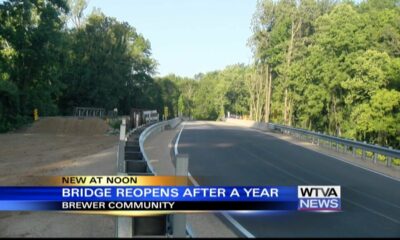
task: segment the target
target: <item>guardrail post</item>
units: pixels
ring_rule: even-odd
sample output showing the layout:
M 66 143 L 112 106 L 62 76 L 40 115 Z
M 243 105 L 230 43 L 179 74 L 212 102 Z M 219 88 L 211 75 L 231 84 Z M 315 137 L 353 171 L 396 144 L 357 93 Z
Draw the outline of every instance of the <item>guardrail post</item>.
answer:
M 387 167 L 390 167 L 391 166 L 392 158 L 388 156 L 387 159 Z
M 116 237 L 121 238 L 131 238 L 132 236 L 132 217 L 127 217 L 119 216 L 117 217 L 116 226 Z M 118 173 L 118 176 L 127 176 L 127 174 L 123 173 Z
M 362 142 L 354 140 L 347 139 L 343 139 L 339 137 L 330 136 L 326 133 L 314 132 L 303 129 L 298 129 L 286 126 L 275 124 L 268 123 L 268 128 L 276 130 L 276 132 L 293 136 L 294 138 L 298 138 L 302 140 L 311 141 L 314 145 L 316 141 L 316 144 L 321 147 L 333 150 L 336 149 L 337 152 L 343 153 L 350 154 L 355 158 L 359 157 L 363 160 L 370 160 L 374 163 L 380 162 L 379 156 L 385 156 L 387 168 L 393 166 L 393 159 L 400 159 L 400 150 L 395 150 L 391 147 L 386 148 L 381 146 L 375 146 L 371 144 L 367 144 L 366 141 Z M 340 145 L 343 146 L 343 151 L 340 151 Z M 373 155 L 369 156 L 370 151 Z M 361 153 L 359 156 L 359 150 Z
M 120 126 L 120 141 L 125 140 L 126 128 L 126 119 L 124 118 L 123 117 L 122 122 Z
M 362 151 L 363 159 L 366 160 L 368 156 L 367 155 L 367 150 L 364 148 Z M 367 144 L 367 142 L 365 141 L 362 143 Z
M 118 149 L 117 162 L 117 172 L 121 172 L 121 173 L 125 172 L 125 146 L 126 124 L 126 120 L 122 118 L 122 122 L 120 126 L 120 133 Z
M 388 156 L 387 157 L 387 167 L 391 167 L 392 157 Z M 391 147 L 389 147 L 389 149 L 394 149 Z
M 176 238 L 183 238 L 187 236 L 186 233 L 186 215 L 184 214 L 174 214 L 173 219 L 173 237 Z M 183 176 L 187 177 L 188 175 L 188 155 L 186 154 L 178 154 L 176 157 L 176 170 L 175 172 L 176 176 Z

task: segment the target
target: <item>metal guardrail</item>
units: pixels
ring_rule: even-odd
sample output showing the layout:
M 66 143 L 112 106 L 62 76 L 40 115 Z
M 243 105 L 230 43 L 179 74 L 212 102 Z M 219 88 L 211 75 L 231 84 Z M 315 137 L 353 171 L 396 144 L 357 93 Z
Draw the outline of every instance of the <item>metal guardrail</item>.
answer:
M 144 150 L 144 143 L 147 138 L 152 135 L 162 131 L 168 127 L 174 128 L 182 121 L 178 117 L 167 121 L 145 124 L 133 129 L 126 133 L 126 120 L 123 119 L 120 129 L 120 140 L 118 149 L 117 164 L 117 169 L 118 175 L 127 175 L 131 174 L 138 175 L 157 175 L 149 161 L 150 160 Z M 137 236 L 142 237 L 151 235 L 160 237 L 161 236 L 168 237 L 174 225 L 174 221 L 173 216 L 167 216 L 141 217 L 117 217 L 116 237 L 130 237 Z
M 400 170 L 400 150 L 389 147 L 384 147 L 380 146 L 343 138 L 331 136 L 317 132 L 306 130 L 307 129 L 296 128 L 278 124 L 270 123 L 257 122 L 249 120 L 244 120 L 233 118 L 226 118 L 235 123 L 249 127 L 251 127 L 262 130 L 273 130 L 296 137 L 302 140 L 308 141 L 316 145 L 323 147 L 327 147 L 343 153 L 351 154 L 355 157 L 359 157 L 364 160 L 369 159 L 376 164 L 385 165 L 388 167 Z
M 149 164 L 149 159 L 145 151 L 144 150 L 144 143 L 146 139 L 152 135 L 160 132 L 164 130 L 167 125 L 171 126 L 176 120 L 172 119 L 173 120 L 164 121 L 156 123 L 150 126 L 143 131 L 140 135 L 139 139 L 139 143 L 140 149 L 143 155 L 144 160 L 148 163 L 148 166 L 151 172 L 155 175 L 156 175 L 156 173 L 153 168 L 151 164 Z
M 75 106 L 73 115 L 76 117 L 98 117 L 103 118 L 105 115 L 105 110 L 104 108 L 100 108 L 82 107 L 76 107 Z
M 139 127 L 132 129 L 126 134 L 126 121 L 124 118 L 120 127 L 120 135 L 118 151 L 117 160 L 117 173 L 126 173 L 125 158 L 124 159 L 125 153 L 125 148 L 127 144 L 128 139 L 132 137 L 133 134 L 139 131 L 140 134 L 137 140 L 140 151 L 143 156 L 143 160 L 146 161 L 148 168 L 149 172 L 155 175 L 156 173 L 149 162 L 149 158 L 144 150 L 144 143 L 147 138 L 152 135 L 158 133 L 162 131 L 167 127 L 175 128 L 181 121 L 180 117 L 169 120 L 155 123 L 153 122 L 139 126 Z
M 326 135 L 321 133 L 298 128 L 291 127 L 278 124 L 257 122 L 251 121 L 253 122 L 252 126 L 264 130 L 273 130 L 278 131 L 282 133 L 294 136 L 302 140 L 308 141 L 319 146 L 328 147 L 337 151 L 338 152 L 348 153 L 353 155 L 354 157 L 359 156 L 363 160 L 367 159 L 371 159 L 373 163 L 377 164 L 378 163 L 386 165 L 388 167 L 392 167 L 400 170 L 400 154 L 400 150 L 389 148 L 348 139 Z M 399 164 L 393 164 L 393 160 L 399 161 Z M 235 121 L 242 121 L 237 119 L 232 119 Z
M 357 149 L 361 150 L 361 159 L 367 159 L 370 154 L 371 158 L 374 163 L 381 162 L 386 162 L 386 167 L 391 167 L 393 164 L 393 159 L 400 159 L 400 150 L 369 144 L 362 142 L 341 138 L 327 135 L 303 129 L 295 128 L 277 124 L 268 123 L 268 128 L 272 130 L 277 130 L 287 134 L 294 135 L 298 137 L 311 142 L 318 145 L 324 144 L 322 141 L 329 143 L 329 147 L 334 149 L 339 152 L 341 147 L 344 153 L 348 153 L 350 151 L 353 156 L 357 156 Z M 380 154 L 384 160 L 378 160 Z
M 337 137 L 327 135 L 303 129 L 290 127 L 278 124 L 268 123 L 268 128 L 274 130 L 280 130 L 281 132 L 290 134 L 291 133 L 300 134 L 312 137 L 311 141 L 313 142 L 323 140 L 334 143 L 335 147 L 338 149 L 341 144 L 345 149 L 351 149 L 354 155 L 356 154 L 355 149 L 361 149 L 362 153 L 361 157 L 366 159 L 366 152 L 373 152 L 373 158 L 376 162 L 377 158 L 377 154 L 385 156 L 387 161 L 387 166 L 391 166 L 392 158 L 396 158 L 400 159 L 400 150 L 389 148 L 383 147 L 376 145 L 366 143 Z
M 138 175 L 153 175 L 148 167 L 148 162 L 144 160 L 139 145 L 139 137 L 143 130 L 152 123 L 139 126 L 127 132 L 127 122 L 125 118 L 123 118 L 120 128 L 120 135 L 117 158 L 117 173 L 119 176 Z M 158 236 L 165 234 L 166 227 L 166 218 L 152 217 L 147 218 L 141 217 L 126 217 L 118 216 L 116 223 L 116 237 L 126 237 L 130 238 L 142 235 L 148 236 L 149 235 L 154 235 Z M 151 228 L 146 227 L 150 224 Z

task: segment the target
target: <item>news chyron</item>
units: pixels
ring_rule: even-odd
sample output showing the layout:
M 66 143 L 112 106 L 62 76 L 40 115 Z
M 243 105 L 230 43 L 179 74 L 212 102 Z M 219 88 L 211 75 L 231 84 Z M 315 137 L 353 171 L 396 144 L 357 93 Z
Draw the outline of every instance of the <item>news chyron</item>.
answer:
M 298 211 L 317 211 L 326 212 L 337 211 L 341 211 L 341 186 L 306 186 L 298 186 Z

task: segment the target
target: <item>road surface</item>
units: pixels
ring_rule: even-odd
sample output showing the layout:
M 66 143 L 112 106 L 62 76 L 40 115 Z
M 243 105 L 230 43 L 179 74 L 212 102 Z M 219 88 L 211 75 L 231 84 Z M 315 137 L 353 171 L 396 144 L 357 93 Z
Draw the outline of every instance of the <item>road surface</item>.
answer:
M 189 171 L 201 185 L 268 185 L 283 186 L 306 185 L 342 185 L 342 212 L 332 213 L 293 212 L 237 213 L 230 214 L 237 226 L 242 227 L 251 235 L 258 237 L 400 237 L 400 181 L 380 175 L 338 160 L 334 158 L 306 149 L 257 130 L 220 123 L 210 122 L 186 122 L 184 128 L 179 137 L 178 145 L 179 153 L 189 153 Z

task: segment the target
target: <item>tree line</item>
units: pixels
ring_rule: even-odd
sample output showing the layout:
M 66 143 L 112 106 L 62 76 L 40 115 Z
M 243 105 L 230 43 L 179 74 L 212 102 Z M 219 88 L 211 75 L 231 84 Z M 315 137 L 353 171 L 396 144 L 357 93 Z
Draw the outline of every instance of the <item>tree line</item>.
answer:
M 369 0 L 360 2 L 323 0 L 285 0 L 279 1 L 265 0 L 259 2 L 253 25 L 253 35 L 250 42 L 255 56 L 255 63 L 260 81 L 264 80 L 265 84 L 272 84 L 272 93 L 267 92 L 266 105 L 264 115 L 269 117 L 271 121 L 322 132 L 332 135 L 360 140 L 387 146 L 400 147 L 400 0 Z M 254 115 L 255 119 L 260 120 L 259 115 Z
M 196 118 L 215 119 L 223 117 L 228 111 L 240 115 L 244 115 L 253 120 L 278 123 L 385 146 L 400 147 L 400 1 L 394 0 L 339 1 L 326 0 L 259 0 L 252 24 L 253 33 L 248 43 L 254 53 L 254 63 L 248 66 L 234 65 L 223 70 L 199 75 L 200 79 L 196 83 L 197 87 L 192 102 L 194 103 L 192 113 Z
M 0 3 L 0 131 L 4 132 L 31 121 L 33 108 L 37 108 L 42 116 L 69 115 L 76 106 L 91 107 L 118 108 L 120 114 L 128 114 L 130 107 L 156 109 L 162 114 L 167 106 L 170 117 L 187 116 L 197 119 L 219 120 L 225 117 L 228 112 L 246 117 L 252 120 L 279 123 L 386 146 L 400 148 L 400 0 L 337 1 L 333 0 L 259 0 L 251 25 L 253 33 L 248 43 L 254 54 L 254 63 L 248 65 L 236 64 L 221 70 L 197 74 L 192 79 L 171 74 L 163 77 L 154 77 L 157 66 L 156 60 L 152 58 L 150 42 L 127 23 L 118 21 L 97 10 L 85 17 L 83 13 L 87 3 L 83 0 L 24 0 L 7 0 Z
M 163 104 L 161 92 L 164 86 L 153 78 L 158 63 L 152 58 L 150 41 L 145 38 L 127 23 L 118 21 L 114 18 L 107 16 L 97 9 L 87 16 L 83 15 L 87 4 L 85 0 L 23 0 L 8 0 L 0 3 L 0 132 L 12 130 L 32 121 L 33 110 L 38 109 L 40 116 L 64 115 L 72 115 L 74 107 L 99 107 L 111 110 L 118 108 L 120 114 L 128 114 L 131 107 L 152 109 L 157 108 L 161 111 Z
M 341 1 L 325 0 L 259 0 L 252 24 L 253 34 L 250 38 L 248 44 L 252 49 L 254 56 L 254 63 L 250 65 L 232 65 L 223 70 L 196 75 L 195 90 L 192 98 L 188 98 L 193 103 L 191 113 L 195 118 L 212 119 L 224 118 L 228 112 L 246 117 L 253 120 L 278 123 L 385 146 L 400 147 L 400 1 L 396 0 Z

